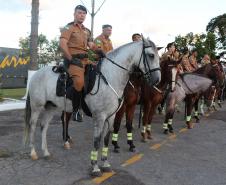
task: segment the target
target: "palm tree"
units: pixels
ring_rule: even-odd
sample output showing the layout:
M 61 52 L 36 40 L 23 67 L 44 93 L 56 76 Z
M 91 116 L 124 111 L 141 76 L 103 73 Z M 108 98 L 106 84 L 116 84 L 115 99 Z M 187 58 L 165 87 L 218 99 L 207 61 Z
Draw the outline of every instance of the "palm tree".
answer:
M 38 55 L 38 34 L 39 12 L 39 0 L 32 0 L 31 20 L 31 25 L 30 42 L 30 58 L 31 56 L 30 65 L 30 70 L 37 70 L 38 68 L 38 61 L 37 63 Z
M 206 28 L 206 31 L 212 32 L 216 33 L 218 37 L 217 41 L 219 41 L 225 48 L 226 46 L 226 12 L 225 14 L 217 16 L 217 17 L 211 19 Z

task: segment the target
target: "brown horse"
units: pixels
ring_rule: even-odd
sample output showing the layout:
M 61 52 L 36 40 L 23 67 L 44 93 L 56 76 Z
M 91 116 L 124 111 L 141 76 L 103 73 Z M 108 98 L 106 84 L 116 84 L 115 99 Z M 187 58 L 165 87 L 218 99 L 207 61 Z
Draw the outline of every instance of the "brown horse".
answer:
M 186 102 L 186 122 L 187 126 L 189 129 L 193 127 L 191 121 L 191 113 L 194 105 L 196 102 L 196 106 L 201 93 L 205 92 L 212 84 L 213 83 L 222 83 L 223 78 L 222 75 L 222 71 L 217 61 L 212 61 L 211 64 L 208 64 L 202 67 L 191 73 L 187 73 L 183 74 L 179 77 L 177 86 L 176 91 L 169 94 L 167 102 L 167 107 L 165 119 L 163 126 L 164 132 L 166 134 L 168 134 L 168 132 L 173 132 L 172 121 L 174 113 L 175 108 L 175 104 L 185 98 Z M 197 114 L 196 117 L 198 116 Z
M 220 90 L 222 87 L 224 83 L 224 74 L 223 69 L 221 65 L 218 61 L 211 61 L 211 65 L 214 70 L 215 68 L 215 76 L 209 71 L 208 70 L 204 71 L 204 74 L 213 80 L 214 80 L 214 87 L 216 88 L 210 87 L 212 88 L 207 89 L 207 92 L 195 94 L 187 95 L 185 101 L 186 99 L 186 104 L 187 116 L 186 116 L 188 128 L 192 128 L 191 119 L 191 113 L 194 105 L 195 111 L 195 117 L 197 124 L 199 121 L 198 112 L 198 108 L 199 100 L 203 95 L 205 99 L 211 99 L 212 96 L 213 101 L 214 103 L 214 99 L 217 98 L 221 91 Z M 198 70 L 193 73 L 195 73 L 200 74 L 201 70 Z
M 150 134 L 151 130 L 150 122 L 153 115 L 156 107 L 162 100 L 167 89 L 167 86 L 172 83 L 172 89 L 175 85 L 175 81 L 177 70 L 177 66 L 178 62 L 169 60 L 167 61 L 162 61 L 160 66 L 161 68 L 161 79 L 160 83 L 152 88 L 149 88 L 145 82 L 141 79 L 136 77 L 137 76 L 132 75 L 124 91 L 124 101 L 122 106 L 116 115 L 114 122 L 114 132 L 112 138 L 112 143 L 114 146 L 114 151 L 119 153 L 118 137 L 118 133 L 124 113 L 126 113 L 126 118 L 127 138 L 127 142 L 129 145 L 129 151 L 135 151 L 135 146 L 133 142 L 132 131 L 132 123 L 134 115 L 136 105 L 140 98 L 140 91 L 142 91 L 141 96 L 143 107 L 143 127 L 142 131 L 143 141 L 147 138 L 151 138 Z

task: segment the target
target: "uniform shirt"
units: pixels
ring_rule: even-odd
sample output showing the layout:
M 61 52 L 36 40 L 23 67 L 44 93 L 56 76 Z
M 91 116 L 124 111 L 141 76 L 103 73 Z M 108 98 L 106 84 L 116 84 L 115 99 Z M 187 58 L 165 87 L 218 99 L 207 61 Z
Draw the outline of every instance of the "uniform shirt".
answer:
M 175 53 L 175 55 L 170 53 L 168 50 L 166 53 L 164 53 L 160 59 L 161 63 L 163 61 L 168 61 L 170 57 L 170 61 L 171 60 L 177 61 L 178 59 L 177 53 Z
M 201 65 L 204 66 L 205 66 L 205 65 L 210 63 L 210 60 L 202 59 L 201 61 Z
M 194 71 L 197 69 L 198 69 L 198 64 L 196 58 L 194 56 L 190 56 L 189 59 L 191 65 L 193 69 L 191 70 Z
M 102 34 L 98 36 L 94 41 L 94 42 L 99 49 L 103 50 L 104 53 L 106 53 L 112 50 L 113 50 L 113 48 L 111 40 L 108 38 L 104 38 L 106 37 Z
M 68 41 L 67 46 L 68 44 L 69 51 L 71 55 L 78 54 L 82 54 L 87 53 L 87 45 L 90 40 L 91 42 L 91 35 L 89 30 L 83 25 L 79 26 L 79 25 L 73 22 L 68 24 L 61 30 L 61 34 L 60 38 L 63 38 L 67 40 Z
M 182 57 L 181 64 L 184 72 L 192 72 L 194 69 L 191 65 L 189 61 L 188 55 L 183 55 Z

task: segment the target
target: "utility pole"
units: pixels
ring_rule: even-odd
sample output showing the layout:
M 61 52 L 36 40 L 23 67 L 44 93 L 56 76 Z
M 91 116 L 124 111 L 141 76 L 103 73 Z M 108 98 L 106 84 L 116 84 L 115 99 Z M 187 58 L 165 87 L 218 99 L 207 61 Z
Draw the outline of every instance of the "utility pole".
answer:
M 103 5 L 106 1 L 107 0 L 104 0 L 97 10 L 96 11 L 95 13 L 95 0 L 91 0 L 91 9 L 92 7 L 91 13 L 88 9 L 88 11 L 91 16 L 91 38 L 93 38 L 94 23 L 94 20 L 95 16 L 99 11 Z M 81 0 L 82 4 L 85 6 L 84 2 Z
M 91 0 L 92 2 L 92 6 L 91 19 L 91 38 L 93 38 L 93 35 L 94 23 L 95 11 L 94 13 L 95 9 L 95 0 Z
M 37 62 L 38 54 L 38 35 L 39 13 L 39 0 L 32 0 L 31 20 L 31 25 L 30 42 L 30 64 L 29 69 L 32 70 L 37 70 L 38 68 L 38 60 Z

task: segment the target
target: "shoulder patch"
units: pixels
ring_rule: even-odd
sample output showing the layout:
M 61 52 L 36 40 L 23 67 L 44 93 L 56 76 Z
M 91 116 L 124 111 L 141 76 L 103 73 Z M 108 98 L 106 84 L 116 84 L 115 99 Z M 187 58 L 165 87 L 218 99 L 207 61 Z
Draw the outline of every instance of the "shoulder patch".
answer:
M 67 25 L 62 28 L 59 30 L 62 32 L 66 31 L 70 29 L 70 25 Z
M 101 44 L 101 40 L 97 39 L 96 40 L 95 42 L 98 44 Z

